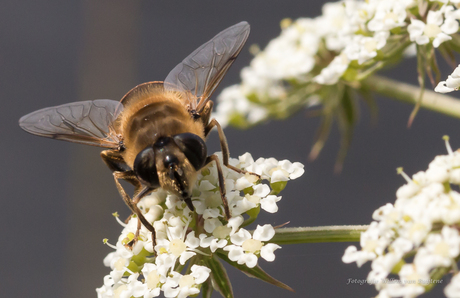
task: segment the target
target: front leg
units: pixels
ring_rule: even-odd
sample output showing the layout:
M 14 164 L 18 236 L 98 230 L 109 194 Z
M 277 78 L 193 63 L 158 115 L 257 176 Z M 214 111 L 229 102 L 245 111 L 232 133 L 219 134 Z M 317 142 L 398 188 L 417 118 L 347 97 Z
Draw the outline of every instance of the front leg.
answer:
M 132 200 L 121 185 L 118 179 L 134 179 L 135 177 L 133 171 L 129 171 L 123 172 L 115 171 L 113 173 L 116 186 L 125 203 L 130 209 L 132 212 L 138 216 L 138 220 L 152 233 L 152 237 L 153 247 L 155 247 L 156 243 L 156 237 L 155 230 L 151 223 L 146 220 L 141 211 L 137 206 L 137 202 L 148 193 L 152 190 L 147 187 L 142 188 L 135 196 Z M 140 229 L 140 225 L 138 225 L 138 229 L 136 232 L 137 237 Z
M 261 179 L 261 176 L 255 173 L 254 173 L 244 170 L 237 168 L 229 164 L 229 154 L 228 143 L 222 128 L 220 124 L 218 123 L 216 119 L 212 119 L 206 127 L 205 130 L 205 136 L 207 137 L 210 132 L 215 125 L 217 127 L 220 143 L 221 149 L 222 151 L 223 163 L 226 167 L 235 171 L 238 173 L 246 174 L 247 173 L 258 177 L 258 180 Z
M 126 164 L 119 150 L 105 150 L 101 152 L 101 156 L 104 162 L 109 168 L 113 172 L 126 172 L 131 170 Z M 130 183 L 130 184 L 134 185 L 135 189 L 134 193 L 136 194 L 140 191 L 142 186 L 137 178 L 133 175 L 127 175 L 123 179 Z
M 228 202 L 226 198 L 226 192 L 225 181 L 224 181 L 222 169 L 217 155 L 213 154 L 213 155 L 207 157 L 205 164 L 205 166 L 214 161 L 216 162 L 219 184 L 219 188 L 223 204 L 224 205 L 225 219 L 228 220 L 231 218 L 230 210 L 229 209 Z

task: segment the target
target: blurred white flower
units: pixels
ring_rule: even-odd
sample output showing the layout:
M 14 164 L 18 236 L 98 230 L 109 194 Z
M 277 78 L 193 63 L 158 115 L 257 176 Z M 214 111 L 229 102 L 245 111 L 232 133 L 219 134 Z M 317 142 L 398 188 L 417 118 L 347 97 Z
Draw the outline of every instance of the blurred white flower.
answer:
M 432 42 L 433 45 L 436 49 L 442 43 L 453 38 L 449 35 L 456 33 L 458 30 L 458 23 L 455 19 L 449 18 L 444 19 L 443 12 L 442 10 L 435 11 L 431 10 L 428 13 L 426 23 L 420 20 L 415 19 L 411 19 L 411 23 L 408 27 L 408 31 L 410 34 L 410 40 L 416 42 L 417 44 L 422 45 Z
M 446 93 L 458 90 L 460 86 L 460 65 L 455 68 L 455 69 L 451 75 L 449 75 L 446 81 L 440 81 L 434 90 L 437 92 L 442 93 Z
M 347 263 L 354 262 L 359 266 L 368 261 L 372 261 L 371 270 L 368 276 L 368 280 L 373 282 L 380 292 L 379 297 L 415 297 L 425 292 L 425 286 L 433 282 L 430 274 L 439 268 L 456 268 L 457 259 L 460 253 L 460 237 L 457 224 L 460 220 L 460 194 L 450 188 L 449 184 L 460 184 L 457 175 L 457 169 L 460 165 L 460 152 L 452 150 L 448 142 L 449 138 L 445 137 L 448 154 L 436 157 L 429 165 L 428 170 L 424 172 L 419 172 L 411 178 L 399 171 L 407 180 L 407 184 L 401 187 L 397 193 L 397 199 L 394 205 L 388 204 L 375 211 L 373 215 L 374 220 L 366 232 L 361 234 L 361 251 L 354 246 L 347 247 L 342 260 Z M 385 283 L 391 273 L 398 273 L 401 283 Z M 446 295 L 454 295 L 459 285 L 451 285 L 446 288 Z M 403 265 L 399 270 L 398 264 Z

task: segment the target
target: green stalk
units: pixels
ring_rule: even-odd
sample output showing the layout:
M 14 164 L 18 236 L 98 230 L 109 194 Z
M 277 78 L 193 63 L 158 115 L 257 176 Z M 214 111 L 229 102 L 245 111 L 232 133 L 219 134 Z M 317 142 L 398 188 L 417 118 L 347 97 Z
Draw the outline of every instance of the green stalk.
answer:
M 367 90 L 404 102 L 415 105 L 419 99 L 420 91 L 420 87 L 397 81 L 384 77 L 376 75 L 373 75 L 361 81 L 362 89 Z M 435 92 L 431 90 L 425 89 L 424 91 L 423 98 L 420 104 L 421 108 L 427 109 L 460 119 L 460 100 L 454 97 Z
M 361 233 L 367 230 L 369 226 L 365 225 L 357 225 L 355 226 L 332 226 L 310 227 L 286 228 L 282 228 L 276 229 L 276 234 L 269 242 L 281 245 L 289 244 L 308 243 L 333 242 L 359 242 Z

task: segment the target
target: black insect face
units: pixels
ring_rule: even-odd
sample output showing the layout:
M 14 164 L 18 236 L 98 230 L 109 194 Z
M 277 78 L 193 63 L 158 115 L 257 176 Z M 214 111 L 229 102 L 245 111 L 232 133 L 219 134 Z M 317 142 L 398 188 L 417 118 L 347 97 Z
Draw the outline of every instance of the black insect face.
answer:
M 134 171 L 141 182 L 145 185 L 153 189 L 160 187 L 181 197 L 187 204 L 190 209 L 194 210 L 191 199 L 193 186 L 196 180 L 196 172 L 204 166 L 207 156 L 206 146 L 203 140 L 197 135 L 190 133 L 183 133 L 170 137 L 160 137 L 152 146 L 148 146 L 138 154 L 134 162 Z
M 149 146 L 140 152 L 136 157 L 134 163 L 134 169 L 133 169 L 137 176 L 140 181 L 144 184 L 153 189 L 160 187 L 160 183 L 158 175 L 156 166 L 155 153 L 153 148 Z
M 198 136 L 192 133 L 184 133 L 173 136 L 173 139 L 176 144 L 196 170 L 201 169 L 204 165 L 206 160 L 207 154 L 207 150 L 205 142 Z

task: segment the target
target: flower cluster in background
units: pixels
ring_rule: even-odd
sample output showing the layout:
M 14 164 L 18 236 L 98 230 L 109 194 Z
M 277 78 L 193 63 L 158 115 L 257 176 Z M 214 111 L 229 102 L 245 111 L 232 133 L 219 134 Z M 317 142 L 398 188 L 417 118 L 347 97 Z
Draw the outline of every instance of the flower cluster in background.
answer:
M 439 82 L 435 89 L 436 92 L 442 93 L 446 93 L 454 91 L 459 89 L 460 85 L 460 65 L 456 67 L 452 74 L 448 76 L 448 78 L 444 81 Z
M 203 296 L 208 298 L 213 288 L 227 297 L 231 293 L 226 272 L 220 261 L 223 260 L 249 275 L 288 289 L 290 288 L 269 276 L 257 265 L 260 257 L 271 262 L 275 259 L 274 251 L 281 247 L 268 241 L 275 235 L 275 228 L 268 224 L 258 225 L 252 233 L 244 228 L 256 219 L 260 209 L 273 213 L 278 210 L 277 202 L 282 198 L 278 194 L 286 185 L 287 181 L 300 177 L 304 172 L 302 164 L 285 160 L 279 161 L 273 158 L 253 160 L 251 154 L 247 153 L 237 159 L 230 159 L 231 165 L 260 175 L 263 181 L 259 181 L 257 176 L 249 173 L 242 175 L 222 165 L 226 189 L 226 196 L 232 216 L 228 221 L 226 220 L 218 183 L 217 169 L 214 163 L 200 172 L 192 198 L 195 211 L 191 211 L 181 199 L 160 189 L 143 198 L 138 204 L 146 219 L 153 224 L 156 232 L 156 245 L 152 243 L 151 234 L 143 225 L 136 240 L 132 246 L 132 241 L 136 236 L 138 220 L 134 215 L 126 224 L 117 219 L 124 228 L 112 252 L 105 258 L 104 264 L 113 270 L 104 279 L 104 285 L 97 289 L 98 297 L 158 297 L 162 292 L 165 297 L 184 297 L 197 295 L 203 287 Z
M 263 50 L 257 52 L 249 65 L 241 71 L 241 83 L 224 89 L 218 98 L 216 117 L 223 126 L 228 125 L 245 128 L 269 119 L 283 119 L 302 109 L 320 104 L 322 123 L 319 129 L 316 142 L 312 149 L 310 157 L 315 159 L 328 136 L 332 122 L 339 124 L 342 134 L 342 140 L 338 163 L 341 163 L 351 139 L 354 126 L 358 116 L 357 94 L 374 110 L 375 106 L 367 83 L 378 70 L 393 65 L 408 56 L 417 56 L 417 65 L 418 77 L 421 88 L 425 88 L 425 78 L 429 78 L 434 87 L 440 79 L 435 50 L 453 66 L 453 52 L 460 52 L 460 39 L 458 34 L 460 14 L 457 1 L 373 0 L 366 1 L 349 0 L 324 4 L 322 15 L 315 18 L 301 18 L 294 21 L 284 19 L 281 23 L 281 34 L 269 42 Z M 411 123 L 419 106 L 416 107 L 408 123 Z
M 447 297 L 460 297 L 460 276 L 458 272 L 457 263 L 460 253 L 460 236 L 459 232 L 460 214 L 460 194 L 456 189 L 460 183 L 460 151 L 453 152 L 445 136 L 448 154 L 436 157 L 429 165 L 428 169 L 417 173 L 410 178 L 400 168 L 399 171 L 408 182 L 397 190 L 395 203 L 383 206 L 376 210 L 373 215 L 374 220 L 367 231 L 362 234 L 360 242 L 361 250 L 353 246 L 347 248 L 342 259 L 345 263 L 356 262 L 359 267 L 368 261 L 372 261 L 371 270 L 367 278 L 368 283 L 374 284 L 379 292 L 378 297 L 415 297 L 427 291 L 437 284 L 442 283 L 441 279 L 448 273 L 453 272 L 454 276 L 449 284 L 445 287 L 444 292 Z

